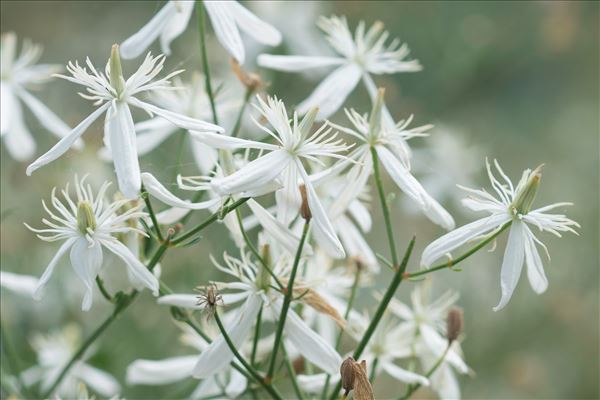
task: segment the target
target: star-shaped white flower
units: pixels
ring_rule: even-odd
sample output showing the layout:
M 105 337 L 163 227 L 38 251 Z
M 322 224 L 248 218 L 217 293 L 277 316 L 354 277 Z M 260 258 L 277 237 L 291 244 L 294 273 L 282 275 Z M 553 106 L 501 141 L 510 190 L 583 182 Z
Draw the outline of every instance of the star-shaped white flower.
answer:
M 13 32 L 2 34 L 1 40 L 0 121 L 1 125 L 0 132 L 7 150 L 14 159 L 21 161 L 29 159 L 35 154 L 35 143 L 31 134 L 25 124 L 21 102 L 25 104 L 45 129 L 59 137 L 64 137 L 72 130 L 58 117 L 39 100 L 27 90 L 32 87 L 37 87 L 51 79 L 52 74 L 60 71 L 62 67 L 58 65 L 44 64 L 35 64 L 42 54 L 42 47 L 28 40 L 24 40 L 21 54 L 16 58 L 17 36 Z M 80 141 L 77 146 L 82 146 Z
M 83 98 L 91 100 L 99 107 L 45 154 L 28 166 L 27 175 L 39 168 L 53 161 L 65 153 L 96 119 L 106 112 L 104 131 L 104 143 L 111 150 L 120 190 L 126 197 L 132 199 L 137 197 L 141 186 L 141 182 L 136 143 L 136 131 L 131 113 L 130 106 L 140 108 L 151 115 L 155 114 L 184 129 L 222 133 L 223 129 L 215 125 L 166 110 L 138 99 L 140 95 L 162 90 L 173 90 L 169 79 L 183 71 L 175 71 L 161 79 L 153 80 L 163 68 L 164 56 L 153 57 L 149 53 L 139 69 L 125 81 L 122 74 L 118 45 L 114 45 L 104 73 L 96 70 L 90 60 L 85 61 L 90 70 L 70 62 L 67 68 L 72 76 L 57 75 L 67 80 L 86 87 L 87 94 L 79 93 Z
M 428 267 L 435 261 L 461 246 L 483 235 L 492 233 L 509 223 L 511 224 L 501 270 L 501 300 L 494 310 L 498 311 L 508 303 L 519 280 L 524 262 L 527 267 L 527 276 L 532 288 L 536 293 L 541 294 L 547 289 L 548 283 L 536 244 L 540 245 L 547 253 L 546 247 L 533 233 L 528 225 L 536 226 L 540 231 L 547 231 L 561 237 L 560 232 L 577 232 L 572 228 L 580 225 L 563 215 L 546 213 L 558 207 L 572 205 L 572 203 L 556 203 L 533 210 L 531 208 L 541 177 L 541 166 L 532 171 L 528 169 L 524 171 L 516 188 L 494 159 L 494 164 L 504 183 L 500 182 L 493 174 L 490 165 L 486 159 L 486 165 L 490 182 L 499 199 L 484 190 L 478 190 L 460 187 L 472 195 L 462 203 L 472 211 L 489 213 L 489 216 L 463 226 L 439 238 L 426 247 L 422 255 L 421 265 Z
M 272 46 L 278 45 L 281 41 L 281 35 L 277 29 L 263 21 L 236 1 L 203 1 L 204 6 L 212 23 L 217 38 L 222 45 L 239 63 L 243 64 L 245 57 L 244 45 L 240 34 L 240 30 L 260 43 Z M 185 30 L 189 22 L 194 7 L 195 1 L 169 1 L 142 29 L 122 43 L 121 54 L 125 59 L 135 58 L 144 52 L 154 40 L 160 36 L 161 51 L 166 55 L 170 54 L 170 43 Z
M 114 236 L 134 231 L 143 234 L 145 233 L 127 224 L 130 219 L 145 217 L 145 213 L 140 210 L 143 205 L 132 207 L 120 214 L 116 214 L 129 200 L 120 200 L 110 203 L 106 201 L 105 194 L 110 184 L 105 181 L 95 197 L 90 186 L 85 183 L 85 177 L 79 180 L 75 177 L 76 200 L 71 198 L 68 184 L 62 192 L 64 199 L 61 203 L 56 194 L 56 189 L 52 190 L 51 202 L 53 210 L 48 207 L 44 201 L 41 202 L 51 218 L 42 220 L 49 228 L 36 229 L 24 224 L 31 230 L 37 233 L 40 239 L 48 242 L 65 241 L 50 262 L 39 281 L 33 295 L 35 299 L 39 300 L 46 285 L 63 255 L 70 250 L 70 259 L 73 269 L 86 288 L 81 310 L 88 311 L 92 305 L 95 280 L 101 270 L 103 262 L 103 248 L 107 249 L 123 260 L 136 283 L 141 283 L 157 296 L 159 285 L 158 280 L 123 243 Z
M 403 72 L 415 72 L 421 70 L 421 66 L 417 60 L 406 60 L 409 54 L 409 48 L 396 39 L 386 45 L 389 33 L 383 30 L 382 22 L 376 22 L 365 32 L 365 22 L 360 22 L 353 37 L 349 29 L 346 19 L 342 17 L 333 16 L 329 18 L 321 17 L 318 23 L 319 27 L 326 33 L 328 42 L 341 57 L 293 56 L 283 56 L 262 54 L 258 58 L 258 64 L 263 67 L 290 72 L 298 72 L 313 68 L 333 66 L 337 67 L 331 74 L 322 81 L 308 98 L 298 105 L 297 111 L 302 114 L 307 112 L 314 107 L 319 107 L 318 119 L 325 119 L 338 110 L 358 83 L 362 79 L 370 95 L 374 99 L 377 91 L 371 75 L 388 74 Z

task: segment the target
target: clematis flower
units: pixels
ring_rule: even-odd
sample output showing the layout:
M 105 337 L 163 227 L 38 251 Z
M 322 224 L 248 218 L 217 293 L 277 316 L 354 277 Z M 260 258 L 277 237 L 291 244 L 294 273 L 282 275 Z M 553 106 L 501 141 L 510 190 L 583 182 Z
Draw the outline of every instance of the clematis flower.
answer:
M 578 223 L 560 214 L 550 214 L 546 212 L 559 207 L 572 205 L 572 203 L 556 203 L 533 210 L 531 209 L 541 178 L 541 165 L 533 171 L 529 169 L 524 171 L 516 188 L 494 159 L 494 165 L 504 182 L 499 181 L 493 174 L 489 163 L 486 159 L 486 165 L 490 182 L 499 199 L 486 191 L 459 187 L 472 195 L 462 203 L 472 211 L 489 213 L 489 216 L 463 226 L 439 238 L 427 246 L 421 257 L 421 266 L 430 266 L 433 262 L 472 240 L 484 235 L 490 234 L 510 223 L 509 235 L 501 270 L 501 286 L 502 296 L 494 311 L 504 308 L 509 301 L 519 280 L 524 262 L 527 267 L 527 276 L 532 288 L 539 295 L 547 289 L 548 283 L 536 244 L 541 246 L 548 256 L 547 248 L 532 232 L 529 225 L 536 227 L 541 231 L 547 231 L 561 238 L 560 232 L 571 232 L 577 234 L 573 227 L 579 227 Z
M 299 122 L 297 113 L 294 113 L 293 122 L 289 120 L 284 103 L 275 97 L 268 97 L 266 102 L 257 96 L 258 102 L 257 108 L 273 128 L 273 131 L 266 127 L 257 123 L 259 127 L 274 138 L 277 143 L 272 144 L 237 138 L 205 132 L 193 132 L 192 137 L 210 146 L 224 149 L 251 148 L 269 151 L 268 153 L 255 159 L 240 169 L 225 177 L 211 180 L 211 188 L 221 195 L 239 193 L 262 187 L 276 179 L 280 179 L 283 187 L 276 192 L 278 219 L 287 225 L 297 214 L 300 201 L 299 182 L 305 184 L 308 202 L 312 215 L 312 229 L 317 242 L 332 256 L 340 258 L 344 257 L 345 253 L 326 212 L 317 194 L 302 160 L 309 160 L 322 164 L 321 157 L 345 159 L 340 153 L 350 149 L 337 136 L 326 123 L 310 136 L 308 136 L 318 110 L 314 109 Z
M 380 89 L 370 116 L 360 114 L 353 110 L 346 110 L 346 114 L 354 129 L 344 127 L 330 123 L 335 128 L 356 138 L 360 144 L 351 155 L 369 175 L 373 172 L 373 164 L 370 149 L 374 148 L 382 165 L 399 188 L 420 207 L 421 211 L 433 222 L 449 230 L 454 228 L 454 221 L 452 217 L 434 198 L 429 195 L 418 181 L 410 172 L 409 153 L 406 140 L 413 137 L 424 136 L 424 133 L 432 126 L 428 125 L 409 129 L 412 117 L 392 125 L 386 124 L 383 112 L 383 89 Z
M 383 23 L 379 22 L 374 24 L 365 32 L 365 22 L 360 22 L 353 37 L 349 29 L 346 19 L 342 17 L 333 16 L 329 18 L 321 17 L 318 23 L 319 27 L 325 32 L 328 42 L 340 56 L 336 57 L 296 56 L 285 56 L 262 54 L 258 56 L 258 64 L 264 67 L 282 71 L 299 72 L 314 68 L 336 66 L 335 70 L 320 83 L 310 96 L 297 106 L 297 111 L 302 114 L 307 112 L 314 107 L 319 107 L 318 120 L 327 118 L 339 109 L 358 83 L 362 79 L 371 97 L 375 99 L 377 90 L 371 75 L 389 74 L 401 72 L 414 72 L 422 70 L 421 66 L 417 60 L 406 60 L 409 54 L 409 48 L 396 39 L 386 45 L 389 33 L 383 30 Z
M 22 372 L 22 378 L 25 384 L 29 386 L 39 382 L 41 391 L 45 392 L 49 388 L 70 358 L 77 350 L 81 341 L 81 331 L 76 325 L 69 325 L 60 331 L 47 335 L 37 335 L 32 338 L 31 344 L 37 354 L 38 364 Z M 78 398 L 79 388 L 79 383 L 83 383 L 100 395 L 106 398 L 117 395 L 121 389 L 117 380 L 111 375 L 104 371 L 94 367 L 84 361 L 94 354 L 93 347 L 87 353 L 68 370 L 67 374 L 50 398 Z
M 42 51 L 42 47 L 28 40 L 24 40 L 21 54 L 16 58 L 17 36 L 11 32 L 2 34 L 1 41 L 1 58 L 0 103 L 1 107 L 0 116 L 1 127 L 0 132 L 7 150 L 14 159 L 23 161 L 31 158 L 35 152 L 35 143 L 31 134 L 25 124 L 21 102 L 27 106 L 44 128 L 59 137 L 64 137 L 72 130 L 58 117 L 39 100 L 28 91 L 29 88 L 39 86 L 49 80 L 53 74 L 60 71 L 62 67 L 58 65 L 46 64 L 35 64 L 40 58 Z M 80 147 L 82 143 L 78 142 L 76 146 Z
M 67 68 L 72 76 L 57 75 L 74 83 L 85 86 L 88 94 L 80 94 L 83 98 L 94 101 L 94 105 L 99 107 L 45 154 L 28 166 L 26 173 L 30 175 L 35 170 L 55 160 L 66 152 L 94 121 L 106 112 L 104 131 L 104 143 L 111 152 L 115 167 L 120 191 L 128 198 L 133 199 L 137 197 L 140 189 L 141 182 L 136 143 L 136 132 L 131 113 L 130 106 L 139 108 L 152 115 L 156 114 L 181 128 L 222 133 L 223 129 L 215 125 L 166 110 L 138 99 L 140 95 L 157 91 L 173 89 L 169 79 L 183 71 L 175 71 L 160 79 L 152 81 L 162 70 L 165 59 L 163 55 L 153 57 L 149 53 L 139 69 L 125 81 L 123 77 L 118 49 L 118 45 L 114 45 L 104 73 L 97 71 L 88 58 L 86 63 L 90 70 L 70 62 Z
M 204 6 L 212 23 L 217 38 L 222 45 L 239 63 L 243 64 L 245 57 L 245 51 L 239 29 L 257 41 L 266 45 L 275 46 L 281 42 L 281 35 L 277 29 L 263 21 L 236 1 L 203 1 Z M 194 1 L 169 1 L 142 29 L 122 43 L 121 54 L 125 59 L 135 58 L 144 52 L 154 40 L 160 36 L 161 49 L 166 56 L 170 54 L 170 43 L 186 29 L 194 7 Z
M 61 192 L 64 199 L 62 203 L 56 195 L 56 188 L 52 189 L 51 202 L 53 210 L 48 207 L 44 201 L 41 202 L 51 218 L 42 220 L 49 228 L 36 229 L 25 224 L 31 231 L 36 232 L 41 240 L 51 242 L 65 240 L 48 265 L 37 285 L 33 295 L 36 300 L 41 299 L 43 289 L 51 277 L 61 258 L 70 250 L 70 261 L 75 272 L 85 286 L 86 291 L 82 304 L 82 311 L 88 311 L 92 305 L 95 280 L 102 268 L 103 260 L 103 249 L 107 249 L 125 262 L 130 274 L 157 296 L 159 284 L 157 279 L 115 235 L 122 234 L 134 231 L 145 236 L 144 232 L 127 224 L 128 220 L 147 216 L 141 211 L 142 205 L 131 208 L 117 216 L 116 211 L 126 204 L 129 200 L 119 200 L 108 204 L 104 197 L 110 183 L 105 181 L 95 197 L 90 186 L 85 183 L 86 176 L 80 180 L 75 176 L 76 199 L 71 198 L 68 184 Z
M 163 385 L 182 381 L 191 378 L 193 370 L 198 358 L 197 354 L 169 358 L 161 360 L 137 359 L 127 367 L 126 380 L 129 385 Z M 242 374 L 232 367 L 228 367 L 222 371 L 202 381 L 187 398 L 195 400 L 213 396 L 218 396 L 224 393 L 230 398 L 235 398 L 245 391 L 248 381 Z M 200 335 L 187 326 L 179 326 L 184 331 L 180 337 L 180 341 L 200 352 L 204 351 L 209 345 Z M 217 337 L 217 332 L 212 336 Z
M 270 288 L 270 275 L 245 258 L 240 260 L 224 255 L 225 264 L 221 265 L 212 259 L 218 269 L 234 278 L 235 282 L 214 282 L 223 297 L 223 302 L 226 306 L 245 301 L 235 312 L 231 320 L 224 324 L 232 343 L 239 349 L 243 347 L 250 334 L 259 310 L 264 306 L 264 313 L 277 321 L 283 304 L 283 294 Z M 310 328 L 291 308 L 287 315 L 284 331 L 286 339 L 311 363 L 329 373 L 335 373 L 341 363 L 341 358 L 334 348 Z M 200 355 L 194 368 L 193 376 L 201 379 L 210 377 L 227 367 L 234 358 L 234 356 L 221 334 Z M 160 297 L 158 303 L 199 310 L 204 308 L 197 302 L 197 295 L 189 294 L 174 294 Z M 271 271 L 280 276 L 289 273 L 290 259 L 281 258 L 273 267 Z

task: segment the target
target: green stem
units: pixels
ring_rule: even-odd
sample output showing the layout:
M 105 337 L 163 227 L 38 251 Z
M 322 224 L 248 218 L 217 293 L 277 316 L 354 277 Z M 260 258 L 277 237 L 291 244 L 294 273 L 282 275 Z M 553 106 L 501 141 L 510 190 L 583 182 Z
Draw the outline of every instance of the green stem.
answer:
M 147 192 L 142 183 L 141 192 L 141 196 L 144 200 L 147 209 L 150 217 L 153 224 L 153 227 L 156 233 L 158 239 L 161 243 L 164 240 L 155 214 L 150 200 L 148 192 Z
M 273 376 L 275 368 L 277 353 L 280 345 L 288 311 L 293 297 L 293 287 L 304 244 L 308 234 L 309 228 L 310 220 L 306 220 L 304 225 L 302 234 L 296 254 L 285 294 L 281 312 L 278 322 L 272 355 L 271 354 L 270 365 L 268 371 L 267 378 L 271 379 Z
M 261 304 L 257 317 L 254 334 L 252 350 L 251 355 L 251 365 L 254 367 L 256 364 L 256 357 L 258 345 L 258 340 L 259 342 L 261 331 L 261 326 L 263 307 Z
M 395 243 L 389 210 L 385 196 L 379 165 L 378 155 L 375 147 L 371 146 L 370 150 L 371 150 L 372 159 L 374 170 L 374 176 L 379 196 L 386 227 L 388 241 L 393 265 L 397 268 L 398 262 L 398 258 L 396 250 Z
M 242 365 L 263 388 L 275 399 L 282 400 L 281 396 L 275 388 L 269 383 L 250 365 L 247 362 L 241 355 L 238 351 L 228 335 L 222 323 L 217 311 L 214 315 L 216 322 L 221 333 L 223 337 L 230 349 L 236 358 Z
M 97 275 L 96 278 L 96 282 L 99 289 L 104 298 L 110 302 L 113 303 L 115 302 L 114 298 L 111 296 L 104 286 L 103 280 L 101 279 L 99 275 Z
M 227 206 L 211 215 L 211 216 L 201 223 L 175 239 L 170 243 L 173 245 L 177 245 L 192 237 L 194 235 L 217 220 L 221 217 L 232 211 L 249 200 L 249 198 L 242 198 Z
M 240 129 L 243 116 L 244 113 L 248 103 L 253 93 L 253 91 L 251 88 L 247 88 L 245 94 L 243 103 L 238 113 L 235 124 L 232 130 L 231 136 L 236 138 L 238 134 Z
M 286 367 L 289 376 L 292 383 L 293 388 L 296 395 L 299 400 L 303 400 L 304 397 L 297 381 L 296 373 L 295 372 L 291 361 L 289 358 L 283 342 L 281 344 L 282 353 L 284 354 Z
M 470 250 L 465 253 L 456 259 L 450 260 L 448 262 L 437 265 L 424 270 L 408 274 L 407 275 L 408 278 L 411 278 L 420 276 L 425 275 L 438 270 L 447 268 L 451 268 L 470 256 L 491 242 L 499 235 L 511 225 L 512 221 L 509 221 L 499 228 L 495 233 L 478 244 Z
M 377 357 L 373 360 L 373 362 L 371 368 L 371 372 L 369 378 L 371 385 L 373 385 L 376 375 L 376 369 L 379 361 Z
M 196 0 L 196 11 L 199 23 L 200 43 L 202 59 L 202 63 L 205 77 L 205 89 L 209 99 L 214 123 L 218 125 L 218 118 L 211 84 L 210 71 L 206 43 L 206 36 L 205 29 L 206 31 L 204 3 L 202 0 Z
M 406 267 L 414 246 L 415 241 L 415 237 L 413 237 L 410 242 L 399 266 L 394 275 L 392 280 L 379 305 L 368 327 L 353 354 L 353 358 L 357 360 L 359 359 L 367 345 L 371 337 L 374 333 L 381 319 L 403 278 Z M 341 387 L 341 382 L 339 382 L 331 395 L 330 399 L 333 400 L 338 397 Z
M 432 367 L 428 371 L 424 376 L 428 378 L 437 370 L 442 363 L 446 357 L 449 351 L 451 346 L 451 342 L 449 342 L 445 350 Z M 412 394 L 422 386 L 419 382 L 415 384 L 409 385 L 406 392 L 399 400 L 405 400 L 409 399 Z

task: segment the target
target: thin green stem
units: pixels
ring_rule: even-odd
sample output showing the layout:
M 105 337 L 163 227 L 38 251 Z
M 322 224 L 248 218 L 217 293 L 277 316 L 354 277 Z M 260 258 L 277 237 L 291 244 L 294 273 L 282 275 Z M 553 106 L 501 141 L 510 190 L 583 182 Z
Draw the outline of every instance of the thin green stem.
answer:
M 21 374 L 21 369 L 19 364 L 18 359 L 14 353 L 13 354 L 11 343 L 7 334 L 2 324 L 0 324 L 0 330 L 1 338 L 0 342 L 2 347 L 2 352 L 5 354 L 12 373 L 15 376 L 19 386 L 22 390 L 24 395 L 28 398 L 34 398 L 23 380 Z
M 272 379 L 274 373 L 278 349 L 279 349 L 286 320 L 288 311 L 293 297 L 293 287 L 298 267 L 300 263 L 303 247 L 309 231 L 310 220 L 307 219 L 304 225 L 302 234 L 296 254 L 288 282 L 280 315 L 278 320 L 278 324 L 275 337 L 273 350 L 270 361 L 267 377 L 268 379 Z
M 512 221 L 509 221 L 501 227 L 492 235 L 484 240 L 462 255 L 456 259 L 450 260 L 448 262 L 437 265 L 424 270 L 408 274 L 407 275 L 408 278 L 416 277 L 428 274 L 435 271 L 448 268 L 452 269 L 451 268 L 475 253 L 482 248 L 491 242 L 505 230 L 511 225 Z
M 358 360 L 369 342 L 386 310 L 389 303 L 395 294 L 396 291 L 403 279 L 404 273 L 413 249 L 415 241 L 415 237 L 413 237 L 410 242 L 406 250 L 403 258 L 399 266 L 394 275 L 392 280 L 381 301 L 368 327 L 356 348 L 353 354 L 353 358 Z M 341 382 L 339 382 L 331 395 L 330 399 L 333 400 L 338 397 L 341 387 Z
M 283 342 L 281 344 L 281 349 L 285 359 L 286 368 L 290 379 L 292 383 L 293 388 L 296 395 L 299 400 L 303 400 L 304 397 L 297 381 L 296 374 L 293 367 L 292 362 L 289 358 Z
M 240 109 L 237 116 L 235 124 L 232 130 L 231 136 L 236 138 L 238 134 L 240 129 L 243 116 L 248 103 L 254 91 L 250 88 L 247 88 L 245 93 L 244 100 Z
M 371 150 L 372 159 L 374 170 L 374 175 L 384 218 L 389 246 L 393 265 L 397 268 L 398 262 L 398 258 L 396 250 L 395 243 L 389 210 L 385 196 L 380 170 L 378 156 L 375 147 L 371 146 L 370 150 Z
M 196 0 L 196 12 L 199 22 L 200 44 L 203 70 L 205 78 L 205 89 L 210 101 L 211 108 L 214 124 L 219 124 L 212 88 L 206 43 L 206 31 L 204 3 L 202 0 Z
M 254 367 L 256 364 L 256 357 L 259 339 L 260 339 L 261 331 L 262 314 L 263 310 L 263 306 L 261 304 L 257 317 L 254 334 L 253 341 L 251 356 L 251 365 Z
M 451 346 L 451 342 L 449 342 L 446 348 L 442 354 L 435 363 L 428 371 L 424 376 L 428 378 L 438 369 L 446 357 L 449 351 Z M 407 390 L 403 396 L 398 399 L 400 400 L 405 400 L 409 399 L 412 394 L 422 386 L 419 382 L 408 386 Z
M 155 214 L 150 200 L 148 192 L 147 192 L 142 184 L 141 191 L 141 196 L 144 200 L 149 215 L 153 224 L 153 227 L 156 233 L 158 239 L 161 243 L 164 240 Z
M 376 375 L 376 370 L 378 365 L 379 359 L 376 357 L 373 361 L 371 368 L 371 372 L 369 376 L 369 380 L 371 384 L 372 385 L 373 385 Z
M 236 358 L 242 365 L 253 377 L 271 396 L 275 399 L 281 400 L 282 398 L 278 391 L 259 374 L 241 355 L 238 351 L 228 335 L 222 323 L 217 311 L 214 315 L 217 325 L 225 341 Z
M 112 303 L 116 302 L 115 301 L 114 299 L 109 293 L 104 286 L 104 283 L 102 279 L 101 279 L 99 275 L 97 275 L 96 278 L 96 282 L 99 289 L 103 297 L 108 301 Z
M 217 220 L 235 209 L 249 200 L 249 198 L 241 198 L 235 202 L 212 214 L 211 216 L 201 223 L 183 234 L 172 241 L 171 244 L 175 246 L 181 243 L 195 235 L 197 233 Z

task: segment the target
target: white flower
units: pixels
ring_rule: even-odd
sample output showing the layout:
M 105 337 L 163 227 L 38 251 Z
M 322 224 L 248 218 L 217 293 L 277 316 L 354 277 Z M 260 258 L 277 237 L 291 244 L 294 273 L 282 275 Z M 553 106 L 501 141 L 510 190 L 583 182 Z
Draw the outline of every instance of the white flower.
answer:
M 523 264 L 527 264 L 527 274 L 531 287 L 536 293 L 541 294 L 547 289 L 548 283 L 536 244 L 540 245 L 548 254 L 545 246 L 532 232 L 528 224 L 535 226 L 541 231 L 547 231 L 561 237 L 560 232 L 577 232 L 571 227 L 580 227 L 577 223 L 560 214 L 548 214 L 547 211 L 563 206 L 572 205 L 572 203 L 556 203 L 530 211 L 541 177 L 541 166 L 532 171 L 528 169 L 523 172 L 521 179 L 515 187 L 495 160 L 494 164 L 504 183 L 496 179 L 486 159 L 488 175 L 494 190 L 498 194 L 499 200 L 486 191 L 460 187 L 472 195 L 462 202 L 466 207 L 474 211 L 483 211 L 489 213 L 489 216 L 463 226 L 443 236 L 428 245 L 422 254 L 421 265 L 428 267 L 435 261 L 468 242 L 481 236 L 492 233 L 509 223 L 511 224 L 508 239 L 501 270 L 501 300 L 494 310 L 498 311 L 508 303 L 519 280 Z
M 62 69 L 60 65 L 42 64 L 35 64 L 42 54 L 42 47 L 28 40 L 24 40 L 21 54 L 16 58 L 17 39 L 15 34 L 11 32 L 2 34 L 1 42 L 0 119 L 1 124 L 0 133 L 4 141 L 5 146 L 12 157 L 20 161 L 26 160 L 32 157 L 35 151 L 35 142 L 25 124 L 21 101 L 25 104 L 39 121 L 44 128 L 59 137 L 64 137 L 72 130 L 39 100 L 29 92 L 28 88 L 41 85 L 50 79 L 52 75 Z
M 316 114 L 316 109 L 309 113 L 299 122 L 297 112 L 290 123 L 285 106 L 278 98 L 267 98 L 266 102 L 258 97 L 258 109 L 273 128 L 273 131 L 263 125 L 258 126 L 276 140 L 276 145 L 210 133 L 194 132 L 194 138 L 210 146 L 226 149 L 244 148 L 266 150 L 270 152 L 255 159 L 240 169 L 226 177 L 212 180 L 211 185 L 216 192 L 222 194 L 232 194 L 255 190 L 280 178 L 283 187 L 276 192 L 278 219 L 287 225 L 298 213 L 300 202 L 299 180 L 305 185 L 309 207 L 312 214 L 312 227 L 317 243 L 333 256 L 340 258 L 346 256 L 343 248 L 328 217 L 302 161 L 307 160 L 322 164 L 321 157 L 344 158 L 340 153 L 349 149 L 325 123 L 316 132 L 308 136 Z
M 194 367 L 198 359 L 198 354 L 174 357 L 161 360 L 153 360 L 139 359 L 130 364 L 127 369 L 126 380 L 129 385 L 163 385 L 178 382 L 192 377 Z M 236 398 L 247 388 L 247 380 L 242 374 L 232 367 L 228 367 L 222 371 L 203 380 L 187 398 L 198 399 L 225 394 L 230 398 Z M 180 326 L 184 333 L 181 337 L 181 341 L 200 352 L 206 349 L 209 345 L 200 335 L 187 326 Z
M 204 5 L 211 21 L 218 40 L 237 61 L 243 64 L 245 57 L 245 51 L 239 29 L 257 41 L 264 44 L 274 46 L 278 45 L 281 40 L 281 34 L 272 26 L 261 20 L 236 1 L 203 1 Z M 194 6 L 195 1 L 169 1 L 142 29 L 122 43 L 121 52 L 124 59 L 134 58 L 142 54 L 155 39 L 160 36 L 161 47 L 164 54 L 170 55 L 170 43 L 186 29 Z
M 329 124 L 337 129 L 354 137 L 359 140 L 360 144 L 352 153 L 352 157 L 363 167 L 369 176 L 373 170 L 373 164 L 370 149 L 374 148 L 381 163 L 397 186 L 419 206 L 424 214 L 432 221 L 448 230 L 454 229 L 454 221 L 451 215 L 432 197 L 426 191 L 410 172 L 409 158 L 411 154 L 405 141 L 413 137 L 422 136 L 432 126 L 428 125 L 409 129 L 412 117 L 394 124 L 386 123 L 383 105 L 383 90 L 380 90 L 375 102 L 370 116 L 360 114 L 353 110 L 346 110 L 347 117 L 354 126 L 354 129 L 347 128 L 334 124 Z
M 31 230 L 37 233 L 40 239 L 50 242 L 65 240 L 50 262 L 38 283 L 34 293 L 34 298 L 39 300 L 46 285 L 63 255 L 70 249 L 70 259 L 73 269 L 87 289 L 82 304 L 82 310 L 86 311 L 91 308 L 95 281 L 102 267 L 104 247 L 124 261 L 131 274 L 157 296 L 159 284 L 157 279 L 115 235 L 136 231 L 141 234 L 145 233 L 125 223 L 130 219 L 144 217 L 146 214 L 140 210 L 143 205 L 135 206 L 117 216 L 116 212 L 129 200 L 121 200 L 109 203 L 105 199 L 105 193 L 111 183 L 105 182 L 95 197 L 90 186 L 85 183 L 85 177 L 79 182 L 75 176 L 75 187 L 77 196 L 74 202 L 70 195 L 68 183 L 62 192 L 64 199 L 62 203 L 56 196 L 56 187 L 52 191 L 51 202 L 54 210 L 50 209 L 43 200 L 42 204 L 51 218 L 42 220 L 49 228 L 35 229 L 25 224 Z
M 63 330 L 47 336 L 38 335 L 33 337 L 31 344 L 37 354 L 38 364 L 24 371 L 22 377 L 25 384 L 29 386 L 39 381 L 42 393 L 48 390 L 60 372 L 78 348 L 81 338 L 81 331 L 74 325 L 68 325 Z M 74 364 L 53 394 L 67 398 L 77 398 L 79 391 L 79 382 L 83 382 L 93 390 L 104 397 L 110 397 L 116 395 L 120 390 L 120 386 L 117 380 L 109 374 L 86 363 L 85 359 L 93 355 L 93 346 L 91 351 L 86 352 L 80 360 Z
M 224 256 L 225 265 L 220 265 L 213 261 L 220 270 L 234 277 L 237 282 L 225 283 L 217 282 L 216 286 L 221 290 L 230 290 L 231 292 L 222 294 L 223 302 L 226 306 L 243 301 L 243 305 L 238 308 L 230 321 L 226 321 L 225 325 L 228 335 L 237 349 L 243 348 L 254 324 L 261 306 L 265 308 L 265 314 L 277 322 L 283 302 L 283 295 L 270 287 L 270 277 L 266 272 L 247 260 L 238 260 L 229 256 Z M 342 361 L 339 355 L 332 346 L 311 329 L 300 317 L 297 313 L 289 309 L 284 329 L 285 338 L 310 362 L 329 373 L 336 373 Z M 207 378 L 223 370 L 235 357 L 221 335 L 202 352 L 195 365 L 193 375 L 197 378 Z M 193 309 L 202 309 L 197 300 L 197 295 L 176 294 L 160 297 L 158 303 Z M 273 268 L 273 272 L 278 275 L 286 270 L 285 266 L 289 266 L 289 259 L 281 259 Z
M 175 71 L 163 78 L 153 81 L 163 68 L 164 56 L 153 57 L 149 53 L 139 69 L 125 81 L 122 74 L 117 45 L 114 45 L 104 73 L 96 70 L 89 59 L 85 61 L 91 72 L 77 63 L 69 63 L 67 68 L 72 76 L 58 75 L 71 82 L 85 86 L 88 94 L 79 94 L 84 98 L 94 101 L 94 105 L 99 107 L 45 154 L 32 163 L 27 169 L 27 175 L 56 159 L 66 152 L 97 118 L 106 112 L 104 131 L 104 143 L 112 153 L 120 190 L 126 197 L 132 199 L 137 197 L 141 184 L 136 142 L 136 132 L 131 113 L 130 106 L 138 107 L 151 115 L 155 114 L 182 128 L 201 131 L 222 132 L 223 129 L 215 125 L 172 112 L 137 99 L 137 95 L 156 91 L 173 89 L 168 79 L 182 71 Z
M 38 279 L 32 276 L 12 273 L 4 271 L 0 271 L 0 286 L 4 288 L 12 291 L 19 294 L 27 295 L 31 296 L 35 290 L 37 285 Z
M 333 16 L 329 18 L 321 17 L 318 23 L 319 27 L 326 33 L 328 42 L 341 57 L 294 56 L 260 55 L 258 59 L 258 64 L 268 68 L 291 72 L 304 71 L 311 68 L 334 66 L 338 67 L 328 77 L 324 79 L 308 98 L 298 105 L 298 112 L 305 113 L 313 107 L 320 107 L 318 118 L 323 119 L 328 117 L 338 110 L 358 83 L 362 79 L 373 100 L 376 95 L 375 85 L 370 74 L 388 74 L 400 72 L 414 72 L 422 70 L 418 60 L 406 60 L 410 49 L 395 38 L 387 47 L 385 43 L 389 35 L 384 29 L 381 22 L 376 23 L 365 33 L 365 22 L 360 22 L 353 37 L 345 18 Z

